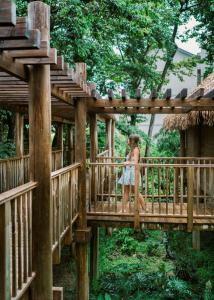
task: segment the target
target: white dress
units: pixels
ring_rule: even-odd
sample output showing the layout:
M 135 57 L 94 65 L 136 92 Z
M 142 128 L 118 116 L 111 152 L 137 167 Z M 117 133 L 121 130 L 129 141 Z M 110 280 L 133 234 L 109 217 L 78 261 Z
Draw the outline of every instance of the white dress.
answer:
M 130 185 L 134 186 L 135 184 L 135 165 L 126 165 L 123 169 L 123 173 L 119 180 L 118 179 L 118 184 L 126 185 Z M 128 160 L 129 155 L 127 155 L 126 160 L 127 161 L 134 162 L 134 158 L 132 155 L 131 160 Z M 141 186 L 141 174 L 139 174 L 139 186 Z

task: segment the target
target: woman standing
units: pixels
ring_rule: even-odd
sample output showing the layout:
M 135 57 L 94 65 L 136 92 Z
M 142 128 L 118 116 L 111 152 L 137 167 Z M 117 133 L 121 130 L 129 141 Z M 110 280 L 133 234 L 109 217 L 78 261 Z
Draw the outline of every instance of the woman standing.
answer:
M 128 201 L 130 193 L 134 193 L 135 191 L 135 165 L 139 163 L 140 159 L 140 150 L 138 145 L 139 141 L 139 136 L 134 134 L 131 134 L 128 139 L 128 144 L 130 148 L 130 152 L 128 154 L 126 158 L 126 162 L 124 163 L 126 166 L 122 175 L 118 182 L 118 183 L 123 185 L 124 187 L 124 194 L 123 198 L 124 204 L 124 212 L 128 212 Z M 139 197 L 138 199 L 140 204 L 143 210 L 144 209 L 145 211 L 145 204 L 143 196 L 139 192 Z M 139 185 L 141 185 L 141 176 L 139 173 Z

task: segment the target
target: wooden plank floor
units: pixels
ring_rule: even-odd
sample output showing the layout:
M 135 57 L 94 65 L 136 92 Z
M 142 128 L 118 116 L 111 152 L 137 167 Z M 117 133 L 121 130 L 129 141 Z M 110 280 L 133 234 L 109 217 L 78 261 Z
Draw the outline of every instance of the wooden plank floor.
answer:
M 146 210 L 141 208 L 140 209 L 140 214 L 145 215 L 168 215 L 187 216 L 187 203 L 177 204 L 162 202 L 161 203 L 155 202 L 153 204 L 150 202 L 146 202 Z M 117 215 L 126 214 L 134 214 L 134 203 L 129 203 L 129 208 L 125 211 L 122 207 L 121 201 L 116 203 L 113 201 L 108 202 L 106 201 L 100 202 L 102 201 L 98 201 L 90 207 L 89 213 L 94 213 L 101 214 L 99 213 L 112 214 L 119 214 Z M 214 203 L 210 203 L 206 205 L 200 203 L 197 208 L 196 203 L 194 206 L 193 215 L 198 216 L 196 215 L 205 216 L 214 216 Z
M 175 204 L 173 209 L 173 203 L 169 203 L 163 202 L 162 203 L 154 202 L 152 206 L 152 202 L 146 202 L 146 211 L 140 209 L 140 225 L 142 229 L 169 230 L 187 230 L 187 203 L 183 203 L 182 206 L 179 204 Z M 134 204 L 132 203 L 129 204 L 129 210 L 126 212 L 122 210 L 122 204 L 118 201 L 116 205 L 113 201 L 108 202 L 104 201 L 102 204 L 101 201 L 97 201 L 96 206 L 92 205 L 87 213 L 87 221 L 89 226 L 121 227 L 134 227 Z M 210 203 L 206 205 L 206 210 L 203 203 L 198 205 L 198 209 L 194 204 L 193 217 L 193 230 L 214 230 L 214 203 Z

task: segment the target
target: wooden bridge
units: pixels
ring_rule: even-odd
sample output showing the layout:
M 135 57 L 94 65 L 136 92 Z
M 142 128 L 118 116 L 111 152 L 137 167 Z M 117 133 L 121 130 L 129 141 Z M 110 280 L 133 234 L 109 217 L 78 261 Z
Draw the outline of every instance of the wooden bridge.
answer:
M 188 97 L 186 89 L 181 91 L 175 99 L 171 99 L 171 91 L 167 90 L 162 100 L 154 93 L 147 99 L 143 99 L 140 91 L 136 90 L 136 99 L 130 99 L 123 90 L 121 99 L 115 99 L 111 90 L 108 94 L 108 99 L 101 99 L 93 83 L 87 83 L 86 64 L 78 63 L 71 69 L 61 55 L 57 55 L 57 49 L 50 48 L 49 27 L 49 7 L 42 2 L 35 1 L 28 4 L 28 15 L 24 17 L 17 17 L 15 3 L 9 0 L 2 0 L 0 4 L 0 108 L 9 110 L 16 115 L 15 141 L 16 145 L 16 157 L 0 160 L 0 300 L 25 299 L 43 300 L 62 299 L 62 289 L 53 287 L 52 270 L 52 263 L 60 263 L 61 249 L 64 245 L 76 244 L 77 262 L 77 299 L 84 300 L 89 298 L 88 259 L 88 242 L 92 246 L 90 273 L 91 278 L 96 277 L 98 237 L 97 228 L 101 226 L 132 226 L 144 228 L 178 229 L 191 231 L 213 229 L 214 218 L 213 195 L 214 158 L 144 158 L 139 165 L 134 166 L 137 178 L 141 175 L 141 184 L 136 183 L 134 195 L 130 195 L 128 212 L 124 210 L 123 191 L 117 181 L 124 169 L 123 158 L 114 158 L 114 140 L 115 118 L 111 113 L 177 113 L 195 110 L 214 110 L 213 90 L 206 92 L 200 90 Z M 106 123 L 106 150 L 97 157 L 97 122 L 98 118 Z M 57 150 L 51 148 L 51 124 L 57 122 Z M 86 157 L 86 123 L 88 117 L 90 125 L 90 161 Z M 27 156 L 24 150 L 24 119 L 30 124 Z M 146 201 L 146 208 L 143 212 L 139 206 L 138 199 L 139 191 Z M 63 130 L 66 126 L 66 148 L 63 142 Z

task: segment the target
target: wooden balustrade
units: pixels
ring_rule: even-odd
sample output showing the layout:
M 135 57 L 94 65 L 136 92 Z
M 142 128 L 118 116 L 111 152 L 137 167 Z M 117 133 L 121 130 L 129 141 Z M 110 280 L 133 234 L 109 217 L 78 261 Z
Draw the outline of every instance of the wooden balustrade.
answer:
M 78 172 L 80 165 L 77 163 L 53 172 L 52 173 L 52 192 L 53 214 L 53 257 L 54 263 L 59 263 L 60 259 L 61 245 L 64 238 L 66 237 L 66 243 L 71 243 L 72 239 L 72 226 L 78 216 Z
M 20 186 L 4 193 L 0 194 L 0 250 L 1 248 L 0 257 L 0 299 L 20 299 L 35 277 L 35 273 L 32 272 L 32 198 L 32 194 L 37 185 L 35 182 L 30 182 Z
M 184 164 L 184 163 L 188 164 L 192 163 L 193 164 L 213 164 L 214 162 L 214 157 L 141 157 L 140 162 L 140 163 L 149 164 L 164 164 L 162 163 L 169 164 L 176 164 L 174 163 L 180 164 Z M 125 161 L 127 159 L 124 157 L 110 157 L 104 153 L 107 151 L 103 151 L 105 152 L 99 154 L 96 158 L 97 162 L 102 162 L 106 161 L 106 158 L 108 158 L 108 162 L 115 163 L 121 163 Z
M 29 174 L 29 155 L 26 155 L 22 157 L 17 157 L 6 159 L 1 159 L 0 162 L 0 193 L 2 193 L 16 187 L 28 182 L 30 177 Z M 58 170 L 59 169 L 63 167 L 63 154 L 61 150 L 57 150 L 52 152 L 52 171 Z
M 37 185 L 35 182 L 29 182 L 20 186 L 0 194 L 0 286 L 0 299 L 20 299 L 28 288 L 36 274 L 32 272 L 32 194 Z M 81 164 L 77 163 L 53 172 L 52 173 L 52 179 L 53 237 L 53 244 L 52 248 L 53 254 L 53 263 L 60 263 L 61 245 L 72 243 L 72 227 L 78 216 L 78 171 Z
M 190 231 L 193 221 L 199 217 L 214 218 L 214 189 L 213 185 L 214 179 L 214 164 L 210 164 L 211 158 L 196 159 L 201 162 L 198 165 L 189 159 L 189 164 L 167 164 L 163 163 L 155 164 L 139 164 L 140 171 L 139 184 L 140 189 L 139 191 L 143 197 L 145 202 L 145 207 L 143 210 L 138 203 L 139 215 L 144 216 L 163 216 L 170 217 L 170 216 L 179 218 L 183 217 L 188 219 L 188 227 Z M 118 183 L 119 179 L 126 168 L 131 168 L 132 176 L 135 176 L 135 165 L 127 166 L 121 163 L 91 163 L 89 169 L 89 181 L 94 175 L 96 184 L 95 194 L 92 198 L 89 193 L 89 213 L 104 215 L 110 215 L 108 214 L 118 215 L 126 213 L 128 215 L 136 216 L 136 192 L 137 188 L 130 185 L 130 192 L 129 196 L 128 211 L 124 211 L 124 196 L 123 185 Z M 210 162 L 205 165 L 204 162 Z

